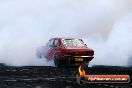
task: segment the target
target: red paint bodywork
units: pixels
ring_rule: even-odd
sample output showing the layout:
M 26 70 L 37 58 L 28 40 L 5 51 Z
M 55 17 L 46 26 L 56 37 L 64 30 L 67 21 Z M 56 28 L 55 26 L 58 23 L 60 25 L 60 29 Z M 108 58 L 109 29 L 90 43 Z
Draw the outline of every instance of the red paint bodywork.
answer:
M 83 58 L 83 61 L 87 61 L 87 62 L 91 61 L 94 57 L 93 58 L 94 53 L 93 49 L 89 48 L 85 45 L 86 46 L 76 47 L 66 47 L 62 44 L 62 40 L 65 39 L 78 39 L 76 38 L 53 38 L 51 39 L 50 39 L 46 46 L 44 46 L 37 48 L 37 52 L 40 56 L 44 57 L 48 60 L 50 60 L 54 59 L 55 54 L 56 55 L 59 56 L 60 59 L 64 61 L 71 61 L 76 62 L 75 59 L 76 58 Z M 53 42 L 58 41 L 57 46 L 51 46 L 53 45 L 49 43 L 55 43 Z

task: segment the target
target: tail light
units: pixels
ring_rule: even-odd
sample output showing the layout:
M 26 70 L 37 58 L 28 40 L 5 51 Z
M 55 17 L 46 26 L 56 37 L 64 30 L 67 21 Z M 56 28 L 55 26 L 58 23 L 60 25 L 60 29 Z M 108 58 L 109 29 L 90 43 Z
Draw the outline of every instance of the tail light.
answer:
M 93 56 L 94 55 L 94 51 L 90 51 L 89 50 L 88 55 Z

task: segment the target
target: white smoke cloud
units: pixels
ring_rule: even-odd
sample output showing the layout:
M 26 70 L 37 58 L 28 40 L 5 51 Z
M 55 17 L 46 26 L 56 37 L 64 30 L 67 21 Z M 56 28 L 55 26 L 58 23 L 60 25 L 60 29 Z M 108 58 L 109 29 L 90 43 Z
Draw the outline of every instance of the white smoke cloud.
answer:
M 132 30 L 132 13 L 129 14 L 123 17 L 116 22 L 115 23 L 113 27 L 111 32 L 109 34 L 108 39 L 104 42 L 105 41 L 99 42 L 98 41 L 98 45 L 99 46 L 95 47 L 96 52 L 97 50 L 95 57 L 96 55 L 96 58 L 94 62 L 93 60 L 94 64 L 110 65 L 125 66 L 129 65 L 128 64 L 128 59 L 132 57 L 132 46 L 131 48 L 132 40 L 132 34 L 131 36 Z M 96 63 L 97 62 L 99 63 Z
M 116 65 L 122 65 L 126 64 L 127 53 L 125 52 L 125 56 L 121 58 L 120 57 L 115 55 L 116 51 L 112 50 L 108 50 L 111 49 L 117 46 L 118 46 L 118 55 L 123 50 L 127 51 L 127 47 L 122 48 L 123 44 L 127 45 L 131 39 L 125 40 L 127 42 L 125 43 L 120 43 L 116 40 L 120 39 L 120 33 L 124 31 L 126 26 L 125 25 L 123 29 L 119 29 L 119 25 L 112 27 L 115 22 L 122 17 L 131 12 L 132 8 L 131 4 L 131 0 L 121 0 L 123 1 L 117 0 L 99 0 L 101 1 L 95 0 L 41 0 L 12 0 L 10 1 L 6 0 L 2 0 L 4 1 L 0 1 L 0 36 L 0 61 L 1 63 L 5 63 L 11 65 L 47 65 L 47 62 L 45 61 L 40 60 L 36 58 L 35 53 L 36 47 L 43 45 L 51 38 L 54 37 L 80 37 L 84 38 L 89 46 L 94 48 L 95 50 L 95 58 L 92 63 L 95 64 L 105 64 L 110 58 L 110 63 L 107 64 L 114 64 L 114 66 L 117 60 L 121 60 L 122 63 Z M 109 53 L 115 53 L 110 56 Z M 116 31 L 117 29 L 123 31 Z M 116 61 L 113 61 L 116 57 Z M 119 41 L 124 42 L 124 40 Z M 104 61 L 105 62 L 100 62 L 100 61 Z M 102 48 L 102 52 L 100 51 Z M 108 36 L 108 41 L 107 39 Z

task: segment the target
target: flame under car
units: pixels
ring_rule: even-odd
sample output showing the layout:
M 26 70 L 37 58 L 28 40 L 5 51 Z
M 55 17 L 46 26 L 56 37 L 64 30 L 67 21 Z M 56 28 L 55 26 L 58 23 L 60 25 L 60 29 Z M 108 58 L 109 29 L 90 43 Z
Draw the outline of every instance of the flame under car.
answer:
M 56 66 L 58 67 L 63 65 L 66 64 L 70 64 L 79 66 L 81 64 L 85 65 L 83 66 L 88 66 L 89 62 L 94 58 L 93 55 L 94 57 L 94 53 L 93 49 L 89 48 L 83 41 L 82 39 L 74 38 L 53 38 L 51 39 L 50 39 L 48 43 L 47 42 L 46 46 L 42 46 L 38 48 L 37 49 L 36 53 L 39 58 L 42 58 L 43 57 L 47 59 L 48 60 L 54 60 L 55 67 Z

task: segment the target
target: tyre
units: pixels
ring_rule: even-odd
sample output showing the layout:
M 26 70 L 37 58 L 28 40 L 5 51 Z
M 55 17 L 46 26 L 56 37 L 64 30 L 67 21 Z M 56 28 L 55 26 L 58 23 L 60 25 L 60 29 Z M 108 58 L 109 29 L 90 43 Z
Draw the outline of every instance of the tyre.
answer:
M 59 57 L 58 56 L 54 56 L 54 61 L 55 67 L 60 67 L 61 66 L 61 62 Z
M 84 61 L 83 64 L 84 67 L 88 67 L 89 63 L 89 62 Z

